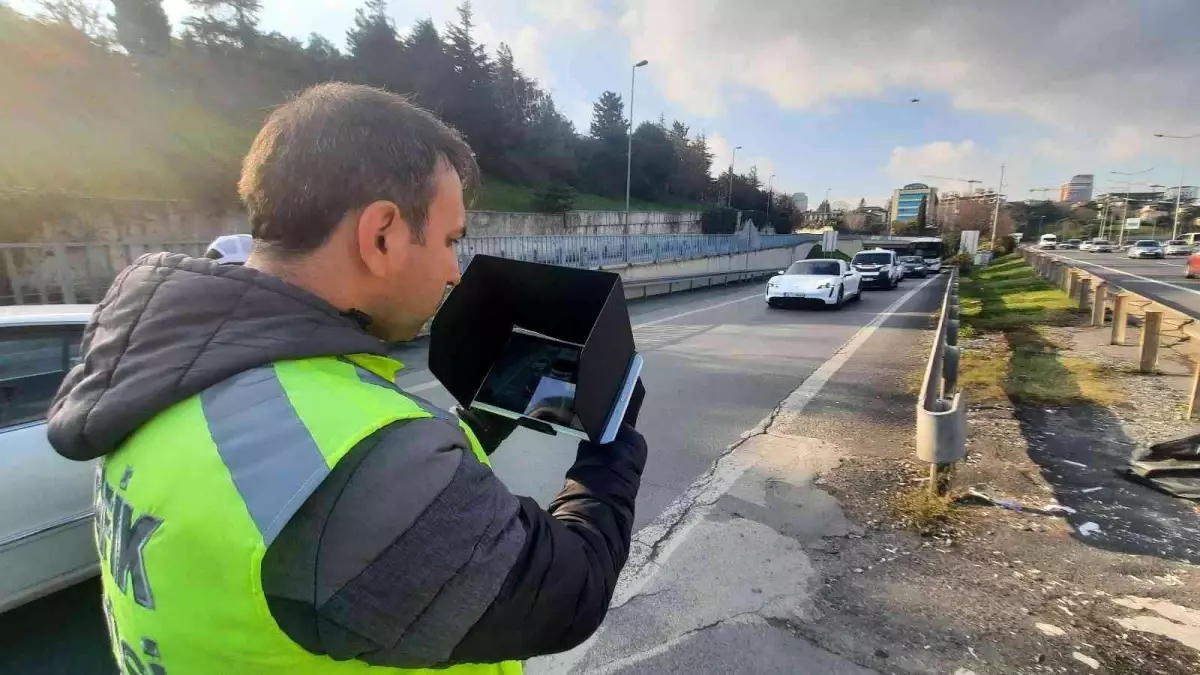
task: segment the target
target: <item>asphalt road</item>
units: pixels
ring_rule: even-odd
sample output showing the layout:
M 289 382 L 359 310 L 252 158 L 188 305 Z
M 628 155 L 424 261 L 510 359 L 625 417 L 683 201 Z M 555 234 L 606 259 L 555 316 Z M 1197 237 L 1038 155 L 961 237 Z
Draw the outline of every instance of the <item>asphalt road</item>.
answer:
M 1200 279 L 1184 279 L 1186 258 L 1182 256 L 1173 256 L 1164 260 L 1127 258 L 1124 252 L 1108 254 L 1066 250 L 1049 252 L 1056 256 L 1073 261 L 1094 274 L 1130 291 L 1155 300 L 1164 305 L 1200 318 Z
M 637 502 L 637 528 L 656 516 L 706 470 L 712 461 L 767 415 L 808 376 L 870 320 L 921 281 L 912 279 L 894 291 L 866 291 L 861 302 L 849 304 L 842 311 L 769 309 L 763 301 L 761 284 L 712 289 L 639 301 L 629 306 L 638 348 L 646 360 L 642 376 L 648 393 L 638 423 L 649 444 L 650 456 Z M 83 675 L 116 672 L 110 661 L 98 599 L 98 583 L 88 582 L 0 616 L 0 673 L 75 673 Z M 531 495 L 544 505 L 552 498 L 574 456 L 574 440 L 519 429 L 493 456 L 495 471 L 515 493 Z M 399 380 L 401 385 L 439 405 L 452 406 L 453 400 L 425 368 L 425 345 L 415 343 L 398 356 L 410 366 Z M 920 296 L 939 293 L 943 282 L 933 282 Z M 925 301 L 919 296 L 908 304 Z

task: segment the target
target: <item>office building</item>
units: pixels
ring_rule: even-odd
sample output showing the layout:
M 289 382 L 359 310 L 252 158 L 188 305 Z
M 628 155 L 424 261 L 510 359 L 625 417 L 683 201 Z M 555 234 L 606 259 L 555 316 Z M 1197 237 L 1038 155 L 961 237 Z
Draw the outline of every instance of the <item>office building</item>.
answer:
M 1163 196 L 1164 199 L 1172 201 L 1176 199 L 1176 193 L 1182 191 L 1180 201 L 1189 201 L 1200 197 L 1200 189 L 1195 186 L 1175 186 L 1166 189 Z
M 910 222 L 917 219 L 922 201 L 926 201 L 926 224 L 931 226 L 936 218 L 936 209 L 938 205 L 938 195 L 937 188 L 920 183 L 912 183 L 893 191 L 889 216 L 889 222 Z
M 1090 174 L 1079 174 L 1073 176 L 1069 181 L 1064 183 L 1060 186 L 1059 201 L 1071 204 L 1090 201 L 1093 195 L 1094 175 Z
M 796 211 L 803 213 L 808 210 L 808 198 L 805 192 L 800 192 L 792 194 L 791 198 L 795 207 Z

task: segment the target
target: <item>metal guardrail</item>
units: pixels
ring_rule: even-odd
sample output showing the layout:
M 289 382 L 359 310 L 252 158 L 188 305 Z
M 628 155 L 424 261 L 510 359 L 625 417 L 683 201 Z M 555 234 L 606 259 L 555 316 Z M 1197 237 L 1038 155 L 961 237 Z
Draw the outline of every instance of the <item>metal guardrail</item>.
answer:
M 711 280 L 718 279 L 727 279 L 731 277 L 736 277 L 740 279 L 755 279 L 779 274 L 779 267 L 748 270 L 732 270 L 692 274 L 623 281 L 622 284 L 623 288 L 634 288 L 692 282 L 707 279 Z
M 931 464 L 931 490 L 940 490 L 940 466 L 964 459 L 966 442 L 966 399 L 957 387 L 960 354 L 958 346 L 959 310 L 958 269 L 953 267 L 944 297 L 935 337 L 927 365 L 917 406 L 916 425 L 916 445 L 918 458 Z
M 456 244 L 460 262 L 464 268 L 476 254 L 486 254 L 513 259 L 575 267 L 594 268 L 627 264 L 641 264 L 685 260 L 795 246 L 803 243 L 820 241 L 821 236 L 806 234 L 774 235 L 680 235 L 572 235 L 469 237 Z M 106 243 L 52 243 L 0 244 L 0 305 L 99 302 L 119 271 L 145 253 L 166 250 L 196 256 L 204 254 L 208 241 L 125 241 Z

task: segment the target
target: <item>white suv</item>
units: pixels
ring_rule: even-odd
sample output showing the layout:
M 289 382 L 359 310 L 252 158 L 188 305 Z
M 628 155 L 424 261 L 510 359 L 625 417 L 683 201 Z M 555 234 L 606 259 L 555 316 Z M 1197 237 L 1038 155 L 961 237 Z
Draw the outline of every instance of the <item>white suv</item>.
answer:
M 895 288 L 903 278 L 903 270 L 894 251 L 883 249 L 862 250 L 855 254 L 851 261 L 851 267 L 861 275 L 863 286 L 875 286 L 890 289 Z

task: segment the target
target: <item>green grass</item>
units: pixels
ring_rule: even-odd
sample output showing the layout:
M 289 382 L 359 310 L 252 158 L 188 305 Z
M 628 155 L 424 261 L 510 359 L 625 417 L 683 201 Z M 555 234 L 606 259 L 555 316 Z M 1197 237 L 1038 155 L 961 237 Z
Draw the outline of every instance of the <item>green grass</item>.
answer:
M 1007 256 L 961 280 L 960 288 L 962 324 L 973 335 L 1001 331 L 1005 339 L 992 349 L 964 351 L 960 367 L 960 386 L 971 401 L 981 403 L 1005 399 L 1050 404 L 1091 403 L 1102 407 L 1123 403 L 1127 398 L 1109 379 L 1101 367 L 1087 360 L 1061 356 L 1059 347 L 1046 338 L 1044 327 L 1070 324 L 1077 312 L 1073 301 L 1063 292 L 1039 277 L 1031 267 L 1015 256 Z
M 533 212 L 533 199 L 537 188 L 485 179 L 468 208 L 484 211 Z M 577 194 L 574 204 L 574 210 L 624 211 L 624 200 L 620 198 L 611 198 L 590 194 Z M 706 207 L 698 203 L 680 200 L 669 200 L 662 202 L 648 202 L 634 198 L 631 202 L 631 209 L 645 211 L 702 210 Z

